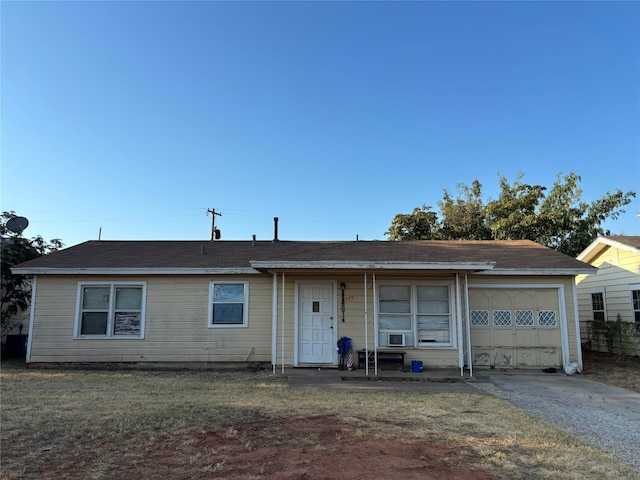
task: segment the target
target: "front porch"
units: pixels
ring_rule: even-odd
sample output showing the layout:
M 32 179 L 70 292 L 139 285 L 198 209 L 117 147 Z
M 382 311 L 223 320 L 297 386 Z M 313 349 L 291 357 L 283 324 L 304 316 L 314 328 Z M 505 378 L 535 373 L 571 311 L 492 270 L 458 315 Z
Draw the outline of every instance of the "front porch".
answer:
M 272 293 L 272 366 L 275 374 L 292 367 L 330 369 L 339 366 L 343 361 L 336 350 L 338 339 L 345 338 L 352 342 L 352 366 L 366 372 L 366 376 L 378 377 L 389 372 L 388 368 L 401 369 L 410 374 L 412 362 L 420 362 L 427 368 L 457 370 L 457 377 L 464 376 L 464 371 L 470 363 L 469 325 L 465 299 L 467 298 L 467 272 L 455 272 L 429 269 L 422 271 L 415 269 L 409 274 L 401 269 L 376 273 L 341 270 L 322 275 L 314 271 L 301 271 L 273 272 Z

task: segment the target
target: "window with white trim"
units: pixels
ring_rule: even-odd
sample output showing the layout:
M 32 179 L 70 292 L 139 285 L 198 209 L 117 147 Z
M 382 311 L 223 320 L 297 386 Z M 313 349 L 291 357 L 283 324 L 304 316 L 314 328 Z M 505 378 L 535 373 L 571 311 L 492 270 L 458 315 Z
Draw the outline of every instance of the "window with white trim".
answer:
M 471 310 L 470 314 L 471 320 L 471 326 L 489 326 L 489 310 Z
M 378 313 L 379 345 L 388 347 L 388 334 L 403 334 L 405 346 L 452 346 L 454 339 L 451 297 L 451 284 L 415 284 L 382 284 L 378 286 Z
M 538 325 L 541 327 L 557 327 L 557 314 L 555 310 L 538 310 Z
M 632 307 L 632 318 L 636 323 L 640 324 L 640 285 L 630 285 L 630 292 Z
M 233 282 L 218 281 L 210 283 L 209 296 L 209 303 L 208 326 L 212 328 L 223 328 L 244 327 L 248 327 L 248 297 L 249 287 L 248 282 Z
M 515 322 L 516 326 L 529 326 L 534 327 L 534 316 L 532 310 L 515 310 Z
M 512 319 L 511 314 L 512 314 L 511 310 L 493 310 L 493 325 L 499 327 L 512 327 Z
M 75 333 L 75 338 L 144 338 L 144 327 L 146 288 L 146 283 L 108 283 L 100 282 L 98 283 L 80 283 L 78 287 L 77 312 L 76 318 Z
M 604 290 L 600 290 L 596 291 L 591 291 L 592 320 L 602 321 L 606 320 L 605 299 L 605 294 Z

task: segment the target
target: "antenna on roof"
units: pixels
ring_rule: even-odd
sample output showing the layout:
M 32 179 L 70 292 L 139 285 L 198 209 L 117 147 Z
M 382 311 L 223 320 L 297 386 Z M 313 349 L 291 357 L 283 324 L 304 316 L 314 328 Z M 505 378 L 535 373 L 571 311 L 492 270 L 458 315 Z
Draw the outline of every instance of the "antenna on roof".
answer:
M 221 235 L 221 234 L 220 230 L 215 228 L 215 217 L 218 216 L 222 216 L 222 214 L 215 211 L 215 209 L 208 209 L 204 215 L 208 215 L 210 212 L 212 216 L 211 238 L 211 242 L 212 241 L 220 239 Z

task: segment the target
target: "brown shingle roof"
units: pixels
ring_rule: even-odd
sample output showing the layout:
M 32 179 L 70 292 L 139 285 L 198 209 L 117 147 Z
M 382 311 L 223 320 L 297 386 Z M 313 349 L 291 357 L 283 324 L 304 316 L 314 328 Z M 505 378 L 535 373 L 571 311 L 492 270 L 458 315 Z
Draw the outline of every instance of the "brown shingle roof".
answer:
M 68 270 L 87 269 L 95 271 L 102 269 L 250 269 L 253 262 L 321 262 L 326 265 L 333 263 L 352 263 L 449 264 L 493 262 L 495 270 L 564 271 L 588 270 L 592 267 L 571 257 L 530 241 L 407 241 L 403 242 L 381 241 L 259 241 L 254 244 L 249 241 L 89 241 L 24 263 L 14 268 L 19 273 L 44 273 L 48 270 Z
M 640 236 L 617 236 L 613 235 L 615 236 L 611 236 L 605 237 L 612 240 L 635 248 L 640 248 Z

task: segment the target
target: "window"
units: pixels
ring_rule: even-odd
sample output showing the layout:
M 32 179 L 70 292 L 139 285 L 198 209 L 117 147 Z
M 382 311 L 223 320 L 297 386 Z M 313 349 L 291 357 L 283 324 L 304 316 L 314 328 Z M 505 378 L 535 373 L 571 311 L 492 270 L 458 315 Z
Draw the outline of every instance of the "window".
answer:
M 208 326 L 216 328 L 225 327 L 248 327 L 248 282 L 211 282 L 209 296 L 209 317 Z
M 416 287 L 417 299 L 417 323 L 418 343 L 432 342 L 445 343 L 450 343 L 450 314 L 449 287 L 446 285 L 420 285 Z
M 146 284 L 125 283 L 80 283 L 78 290 L 77 311 L 75 333 L 75 337 L 102 338 L 144 338 L 144 299 L 146 295 Z
M 450 285 L 413 284 L 395 285 L 388 284 L 378 286 L 378 299 L 379 345 L 388 346 L 388 334 L 404 334 L 405 344 L 409 346 L 451 346 L 453 337 L 450 291 Z
M 602 290 L 600 291 L 594 291 L 591 293 L 592 315 L 593 320 L 599 321 L 603 321 L 606 319 L 605 306 L 604 295 L 604 291 Z
M 486 310 L 473 310 L 470 312 L 471 320 L 471 326 L 489 326 L 489 312 Z
M 512 325 L 511 310 L 493 310 L 493 325 L 499 327 L 511 327 Z
M 516 326 L 534 326 L 534 316 L 532 310 L 515 310 L 515 320 Z
M 557 322 L 556 311 L 552 310 L 539 310 L 538 313 L 538 325 L 541 327 L 557 327 Z
M 632 318 L 636 323 L 640 324 L 640 285 L 630 285 L 630 289 L 632 305 Z

